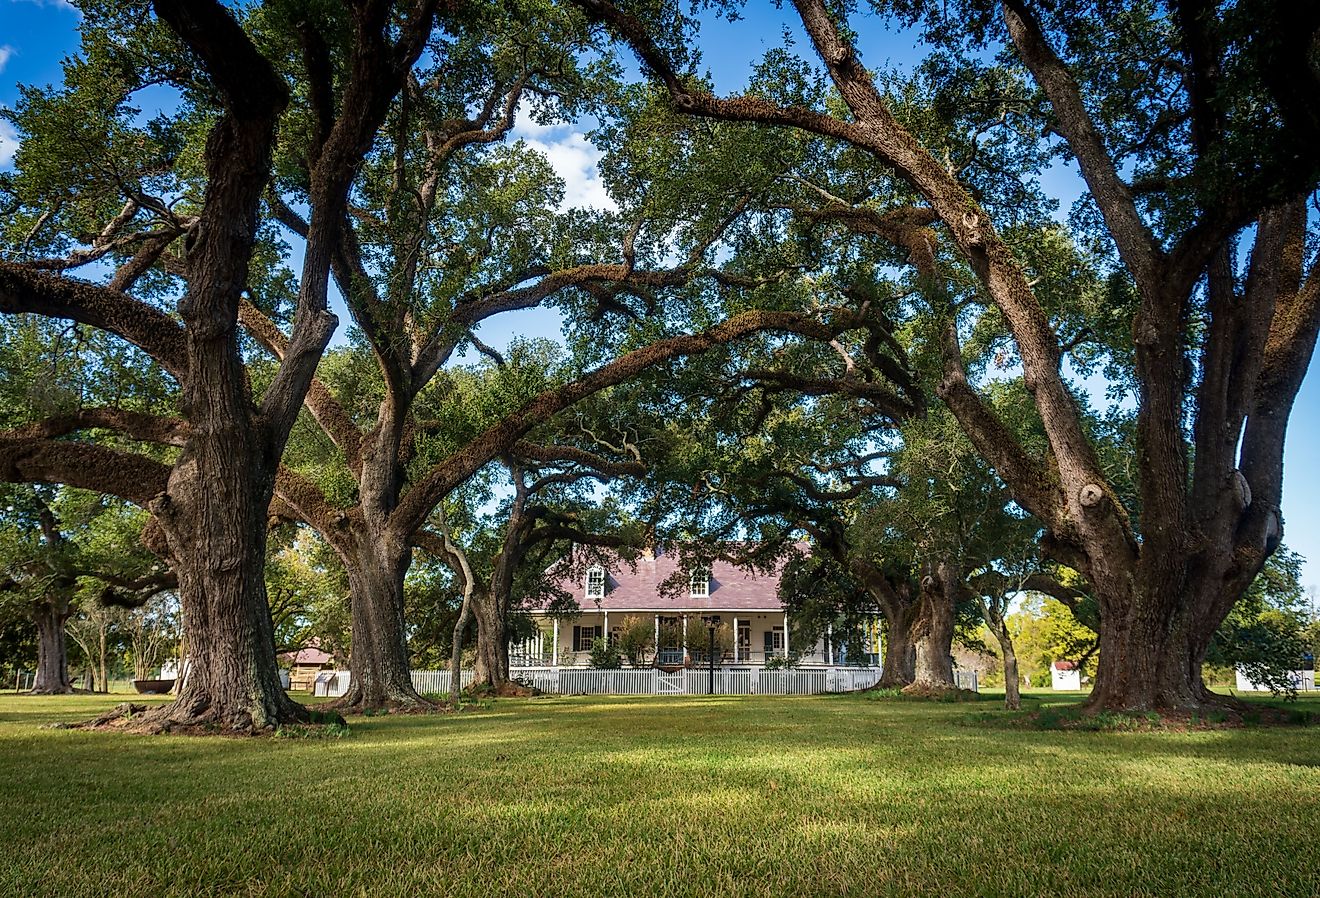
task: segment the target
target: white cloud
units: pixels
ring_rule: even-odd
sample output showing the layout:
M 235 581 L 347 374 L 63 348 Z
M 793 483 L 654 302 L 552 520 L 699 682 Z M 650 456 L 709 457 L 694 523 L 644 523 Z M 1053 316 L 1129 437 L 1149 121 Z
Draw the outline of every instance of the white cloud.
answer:
M 20 143 L 18 136 L 10 122 L 0 119 L 0 168 L 5 168 L 11 165 L 15 154 L 19 147 Z
M 587 207 L 610 210 L 617 208 L 600 177 L 598 165 L 601 154 L 581 133 L 570 133 L 564 137 L 548 141 L 528 139 L 527 144 L 545 155 L 555 171 L 565 183 L 565 193 L 560 209 Z
M 513 132 L 513 137 L 523 139 L 529 147 L 544 154 L 555 171 L 565 184 L 565 193 L 560 209 L 592 207 L 598 209 L 613 210 L 617 208 L 601 180 L 598 164 L 602 154 L 586 138 L 584 133 L 575 130 L 572 124 L 538 124 L 529 117 L 524 107 L 519 109 Z
M 11 57 L 14 55 L 15 51 L 13 47 L 8 45 L 0 45 L 0 72 L 4 72 L 3 71 Z
M 514 138 L 537 139 L 544 139 L 549 135 L 557 133 L 562 135 L 572 131 L 572 125 L 568 123 L 558 123 L 542 124 L 537 122 L 532 118 L 528 109 L 528 105 L 524 102 L 519 107 L 516 113 L 513 134 Z

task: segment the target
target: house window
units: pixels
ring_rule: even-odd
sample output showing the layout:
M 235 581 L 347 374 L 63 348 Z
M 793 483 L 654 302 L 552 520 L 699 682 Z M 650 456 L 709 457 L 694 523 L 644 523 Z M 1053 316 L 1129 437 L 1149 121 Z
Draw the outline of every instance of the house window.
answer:
M 603 626 L 598 625 L 594 626 L 573 626 L 573 632 L 572 651 L 577 652 L 583 652 L 590 651 L 595 640 L 603 635 Z
M 764 654 L 768 658 L 784 654 L 784 630 L 782 626 L 777 626 L 769 630 L 764 632 Z
M 606 576 L 603 568 L 597 566 L 589 569 L 587 573 L 586 590 L 586 597 L 590 599 L 603 598 L 605 594 Z
M 709 591 L 710 571 L 706 568 L 698 568 L 692 571 L 690 578 L 690 597 L 697 598 L 704 598 L 709 596 Z

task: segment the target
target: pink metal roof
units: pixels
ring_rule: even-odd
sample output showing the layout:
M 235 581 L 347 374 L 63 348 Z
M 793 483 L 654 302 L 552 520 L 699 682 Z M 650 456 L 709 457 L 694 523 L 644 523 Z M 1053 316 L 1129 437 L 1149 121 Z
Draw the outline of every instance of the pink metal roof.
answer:
M 607 586 L 603 599 L 588 599 L 585 594 L 585 578 L 564 578 L 559 585 L 574 596 L 585 613 L 595 610 L 676 612 L 697 610 L 760 611 L 781 612 L 783 607 L 778 595 L 778 573 L 766 575 L 747 572 L 725 561 L 715 561 L 711 566 L 709 597 L 689 597 L 685 568 L 682 588 L 667 595 L 661 595 L 660 585 L 679 570 L 680 558 L 672 552 L 638 557 L 635 571 L 629 563 L 621 561 L 607 567 Z
M 304 666 L 317 666 L 322 665 L 332 660 L 332 656 L 313 645 L 304 648 L 295 653 L 292 660 L 295 665 Z

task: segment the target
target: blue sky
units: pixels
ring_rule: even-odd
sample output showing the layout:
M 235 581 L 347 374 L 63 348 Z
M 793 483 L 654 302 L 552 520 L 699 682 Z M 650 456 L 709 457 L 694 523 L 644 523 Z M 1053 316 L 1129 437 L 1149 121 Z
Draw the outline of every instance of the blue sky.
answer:
M 76 49 L 78 12 L 62 0 L 0 0 L 0 105 L 13 105 L 18 95 L 17 84 L 59 83 L 61 59 Z M 1304 384 L 1291 417 L 1285 461 L 1284 514 L 1287 544 L 1310 560 L 1303 576 L 1306 584 L 1320 584 L 1320 450 L 1320 379 L 1313 367 Z M 755 10 L 743 21 L 733 23 L 710 18 L 703 27 L 704 65 L 712 72 L 718 90 L 728 93 L 744 83 L 752 65 L 766 50 L 780 45 L 785 26 L 800 46 L 805 42 L 800 27 L 787 11 L 765 4 L 750 4 Z M 566 184 L 566 205 L 602 205 L 608 202 L 594 166 L 598 157 L 579 129 L 569 126 L 542 128 L 524 120 L 516 133 L 546 154 Z M 921 53 L 907 34 L 889 32 L 873 24 L 861 29 L 860 49 L 864 63 L 876 67 L 910 65 Z M 556 334 L 559 322 L 554 313 L 534 311 L 496 318 L 483 329 L 483 339 L 501 345 L 516 336 Z M 1062 168 L 1051 173 L 1045 184 L 1066 209 L 1081 190 L 1076 173 Z M 0 168 L 8 167 L 17 144 L 12 129 L 0 121 Z

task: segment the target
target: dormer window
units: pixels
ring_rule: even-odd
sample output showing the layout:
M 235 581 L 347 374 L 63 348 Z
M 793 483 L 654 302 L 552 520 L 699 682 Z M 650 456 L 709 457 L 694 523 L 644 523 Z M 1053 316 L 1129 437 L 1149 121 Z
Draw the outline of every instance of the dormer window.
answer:
M 596 599 L 603 598 L 605 594 L 606 578 L 605 570 L 599 566 L 594 566 L 588 570 L 586 581 L 586 597 L 589 599 Z
M 690 597 L 695 598 L 705 598 L 709 596 L 710 590 L 710 570 L 707 568 L 697 568 L 692 571 L 690 577 Z

